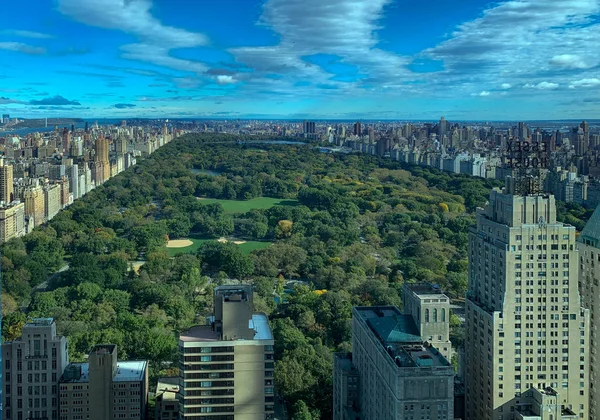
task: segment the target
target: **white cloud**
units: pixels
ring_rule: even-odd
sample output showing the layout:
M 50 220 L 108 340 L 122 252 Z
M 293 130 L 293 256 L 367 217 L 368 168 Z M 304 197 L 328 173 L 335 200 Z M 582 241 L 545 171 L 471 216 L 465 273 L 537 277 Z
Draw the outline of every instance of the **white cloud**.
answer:
M 482 91 L 478 93 L 472 93 L 471 96 L 475 96 L 484 97 L 490 96 L 490 92 L 488 91 Z
M 40 55 L 46 52 L 45 48 L 32 46 L 30 45 L 18 42 L 0 42 L 0 49 L 19 52 L 27 54 L 36 55 Z
M 508 83 L 503 83 L 501 86 L 502 89 L 507 90 L 512 88 L 512 85 Z
M 234 76 L 226 75 L 218 75 L 216 78 L 217 83 L 223 85 L 229 84 L 233 84 L 237 82 L 233 77 Z
M 556 83 L 555 83 L 544 81 L 537 84 L 534 84 L 528 83 L 523 86 L 525 88 L 530 89 L 549 90 L 558 88 L 560 86 Z
M 584 69 L 592 67 L 585 63 L 583 59 L 577 55 L 569 54 L 560 54 L 562 55 L 557 55 L 552 58 L 549 63 L 554 66 L 560 67 L 568 69 Z
M 40 39 L 46 39 L 53 38 L 53 36 L 48 34 L 37 32 L 25 30 L 14 30 L 6 29 L 8 30 L 3 30 L 2 33 L 3 33 L 20 37 Z
M 87 25 L 116 30 L 132 34 L 140 39 L 140 43 L 126 45 L 122 47 L 124 58 L 145 61 L 157 65 L 183 71 L 189 71 L 199 73 L 206 71 L 207 67 L 201 63 L 189 60 L 175 58 L 170 55 L 170 50 L 180 48 L 189 48 L 201 46 L 208 44 L 208 38 L 203 34 L 197 33 L 174 27 L 164 25 L 149 12 L 153 3 L 149 0 L 59 0 L 58 8 L 61 13 Z
M 259 24 L 272 30 L 281 37 L 279 44 L 274 46 L 233 48 L 229 50 L 236 57 L 237 61 L 245 64 L 255 70 L 253 74 L 240 74 L 237 78 L 244 77 L 251 82 L 245 89 L 256 89 L 273 88 L 283 91 L 292 91 L 294 82 L 309 80 L 311 85 L 326 84 L 335 86 L 340 91 L 352 93 L 356 84 L 351 82 L 341 82 L 329 80 L 334 74 L 329 73 L 319 66 L 307 63 L 302 57 L 318 54 L 336 55 L 341 63 L 357 66 L 360 73 L 374 80 L 376 85 L 393 84 L 411 78 L 411 73 L 405 66 L 412 60 L 378 48 L 378 39 L 376 33 L 379 28 L 378 22 L 384 15 L 384 9 L 393 0 L 371 0 L 367 1 L 349 0 L 268 0 L 264 5 Z M 264 77 L 273 73 L 286 75 L 283 80 L 274 80 Z M 314 90 L 310 87 L 304 87 L 297 93 L 308 96 Z M 328 96 L 333 93 L 329 89 Z
M 595 87 L 600 86 L 600 79 L 596 78 L 586 78 L 578 80 L 574 81 L 573 80 L 569 86 L 570 88 L 587 87 Z
M 540 89 L 553 89 L 555 84 L 567 84 L 565 70 L 571 69 L 583 72 L 597 61 L 597 47 L 600 43 L 600 25 L 591 18 L 600 12 L 600 2 L 596 0 L 510 0 L 494 3 L 478 18 L 460 25 L 440 44 L 424 51 L 424 55 L 443 62 L 445 70 L 443 74 L 447 85 L 457 87 L 468 84 L 470 89 L 493 84 L 505 83 L 514 86 L 522 86 L 525 79 Z

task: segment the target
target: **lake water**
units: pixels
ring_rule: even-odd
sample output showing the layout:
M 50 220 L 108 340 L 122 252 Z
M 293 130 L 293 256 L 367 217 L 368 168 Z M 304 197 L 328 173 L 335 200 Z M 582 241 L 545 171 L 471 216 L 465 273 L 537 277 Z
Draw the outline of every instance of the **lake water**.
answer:
M 206 169 L 192 168 L 191 171 L 192 173 L 197 174 L 207 175 L 212 176 L 216 176 L 220 175 L 220 173 L 212 170 Z
M 303 144 L 307 144 L 307 142 L 303 141 L 278 140 L 253 140 L 249 141 L 243 141 L 242 144 L 273 144 L 286 145 Z

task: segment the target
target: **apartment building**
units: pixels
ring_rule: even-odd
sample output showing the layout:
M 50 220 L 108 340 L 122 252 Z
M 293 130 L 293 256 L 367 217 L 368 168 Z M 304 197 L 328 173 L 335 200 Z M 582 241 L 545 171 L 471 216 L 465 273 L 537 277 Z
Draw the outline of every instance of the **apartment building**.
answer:
M 3 420 L 50 419 L 58 419 L 59 407 L 58 383 L 68 362 L 67 341 L 65 337 L 56 335 L 56 324 L 52 318 L 36 318 L 25 324 L 22 331 L 22 335 L 18 340 L 2 343 L 3 377 L 3 392 L 4 404 Z
M 143 420 L 147 418 L 148 370 L 148 361 L 117 361 L 117 346 L 112 344 L 96 346 L 90 351 L 88 363 L 72 363 L 68 365 L 60 381 L 60 420 L 103 420 L 116 419 Z
M 595 211 L 578 238 L 578 244 L 580 261 L 579 286 L 583 306 L 590 310 L 590 337 L 589 341 L 590 353 L 589 395 L 590 409 L 590 420 L 594 420 L 600 417 L 600 319 L 600 206 Z
M 181 398 L 179 407 L 180 417 L 186 420 L 205 420 L 209 419 L 230 420 L 258 420 L 273 419 L 274 411 L 274 372 L 273 337 L 266 314 L 254 313 L 252 287 L 243 285 L 218 286 L 214 292 L 214 315 L 208 318 L 207 325 L 195 326 L 181 335 L 179 341 L 180 365 L 180 386 Z
M 441 352 L 448 361 L 451 361 L 452 355 L 452 346 L 450 340 L 450 299 L 441 290 L 439 286 L 426 283 L 404 283 L 403 288 L 403 313 L 411 315 L 417 326 L 421 337 Z
M 12 202 L 12 203 L 3 207 L 0 207 L 0 243 L 3 243 L 13 238 L 23 236 L 25 233 L 25 207 L 24 203 L 18 202 Z
M 578 288 L 579 254 L 577 250 L 575 227 L 557 222 L 555 196 L 540 194 L 518 195 L 493 189 L 485 209 L 477 210 L 477 225 L 471 228 L 469 235 L 469 283 L 466 304 L 466 372 L 465 395 L 467 420 L 548 419 L 589 418 L 589 311 L 582 308 Z M 545 404 L 559 404 L 560 417 L 556 417 Z
M 179 418 L 179 377 L 168 377 L 166 378 L 162 378 L 158 380 L 156 389 L 155 408 L 155 420 L 175 420 Z
M 427 418 L 431 420 L 452 419 L 454 410 L 454 370 L 446 358 L 429 343 L 423 341 L 412 315 L 402 314 L 398 308 L 390 306 L 353 308 L 352 325 L 352 354 L 336 354 L 334 365 L 334 420 L 354 420 L 358 418 L 365 420 L 415 420 Z

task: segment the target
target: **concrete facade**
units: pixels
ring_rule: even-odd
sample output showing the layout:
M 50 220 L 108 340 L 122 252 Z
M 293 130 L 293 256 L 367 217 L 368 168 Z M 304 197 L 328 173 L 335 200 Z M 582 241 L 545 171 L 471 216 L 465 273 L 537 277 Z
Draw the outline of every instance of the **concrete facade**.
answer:
M 3 243 L 13 238 L 23 236 L 25 233 L 25 214 L 24 212 L 25 208 L 24 203 L 14 202 L 0 209 L 0 243 Z
M 600 418 L 600 335 L 597 331 L 600 327 L 600 207 L 598 207 L 588 222 L 578 238 L 578 244 L 580 260 L 579 285 L 583 306 L 590 310 L 590 373 L 589 377 L 590 395 L 590 420 Z
M 2 344 L 3 374 L 3 391 L 4 405 L 3 419 L 8 420 L 41 419 L 58 419 L 59 409 L 59 399 L 58 386 L 59 380 L 65 368 L 68 364 L 68 353 L 66 337 L 56 335 L 56 325 L 52 318 L 39 318 L 25 324 L 20 339 Z
M 68 365 L 60 381 L 60 420 L 95 420 L 120 419 L 143 420 L 147 418 L 148 370 L 148 361 L 117 361 L 117 345 L 97 345 L 90 353 L 88 363 L 72 363 Z
M 529 419 L 546 419 L 536 415 L 526 394 L 535 392 L 555 395 L 561 407 L 562 418 L 568 418 L 574 412 L 581 418 L 588 419 L 589 386 L 587 380 L 589 372 L 589 312 L 581 307 L 577 284 L 579 255 L 576 246 L 575 227 L 557 222 L 555 199 L 550 195 L 517 196 L 492 190 L 487 207 L 477 211 L 477 224 L 469 232 L 469 283 L 466 304 L 466 420 L 506 420 L 522 416 Z
M 215 289 L 215 314 L 207 320 L 207 325 L 194 327 L 181 335 L 179 340 L 180 356 L 180 384 L 181 398 L 179 407 L 180 417 L 186 420 L 204 420 L 217 417 L 225 419 L 246 420 L 257 420 L 274 419 L 274 371 L 273 338 L 266 314 L 253 313 L 251 286 L 220 286 Z
M 403 290 L 403 312 L 411 316 L 417 325 L 422 339 L 430 343 L 443 354 L 448 361 L 451 361 L 452 355 L 452 346 L 450 340 L 450 300 L 437 286 L 425 283 L 404 283 Z
M 159 379 L 156 387 L 155 412 L 154 418 L 157 420 L 175 420 L 179 418 L 179 377 L 168 377 Z
M 438 350 L 423 342 L 412 316 L 403 314 L 395 307 L 384 307 L 353 307 L 352 328 L 352 350 L 351 363 L 358 373 L 358 407 L 351 411 L 347 409 L 348 401 L 352 401 L 354 389 L 347 384 L 340 383 L 344 378 L 349 379 L 354 377 L 346 362 L 338 355 L 335 362 L 334 383 L 334 420 L 355 419 L 352 411 L 358 411 L 362 420 L 412 420 L 428 418 L 434 420 L 453 419 L 454 403 L 454 371 L 451 365 Z

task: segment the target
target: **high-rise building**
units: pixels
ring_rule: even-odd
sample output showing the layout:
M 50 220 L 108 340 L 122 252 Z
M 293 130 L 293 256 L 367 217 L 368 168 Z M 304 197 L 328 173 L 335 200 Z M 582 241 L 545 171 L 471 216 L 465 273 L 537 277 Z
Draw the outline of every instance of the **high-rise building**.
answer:
M 0 207 L 0 243 L 4 243 L 13 238 L 23 236 L 25 233 L 25 205 L 21 202 L 14 202 L 6 206 Z
M 306 134 L 315 134 L 316 132 L 316 123 L 311 121 L 304 121 L 303 124 L 303 133 Z
M 200 413 L 214 413 L 211 415 L 238 420 L 257 420 L 274 419 L 274 375 L 273 337 L 266 314 L 254 313 L 252 287 L 243 285 L 235 286 L 218 286 L 214 292 L 214 316 L 209 317 L 207 325 L 193 327 L 181 335 L 179 340 L 180 358 L 180 389 L 182 393 L 179 409 L 181 419 L 197 419 Z
M 61 188 L 59 184 L 50 184 L 44 187 L 44 216 L 46 220 L 50 220 L 60 211 L 61 207 Z
M 56 325 L 52 318 L 38 318 L 26 323 L 22 331 L 22 335 L 18 340 L 2 343 L 2 356 L 4 369 L 3 388 L 4 408 L 3 419 L 8 420 L 39 419 L 59 419 L 59 394 L 58 383 L 68 362 L 67 342 L 65 337 L 56 335 Z
M 80 419 L 101 420 L 123 418 L 137 420 L 143 420 L 147 418 L 148 372 L 148 361 L 117 361 L 117 346 L 112 344 L 94 346 L 89 355 L 89 361 L 85 363 L 72 363 L 67 366 L 60 380 L 60 419 L 65 420 L 76 420 Z
M 589 220 L 578 238 L 578 243 L 580 262 L 579 285 L 583 306 L 590 310 L 590 338 L 589 342 L 590 352 L 590 373 L 589 377 L 590 397 L 590 407 L 589 414 L 591 420 L 600 418 L 600 303 L 600 205 Z
M 45 195 L 42 186 L 37 182 L 32 185 L 25 187 L 23 194 L 23 200 L 25 204 L 25 216 L 28 218 L 33 218 L 34 222 L 34 226 L 38 226 L 45 222 Z
M 362 131 L 361 122 L 356 122 L 354 125 L 353 130 L 353 134 L 356 136 L 360 136 L 362 135 Z
M 430 343 L 443 354 L 446 359 L 450 361 L 452 357 L 452 348 L 450 340 L 450 299 L 440 290 L 439 286 L 426 283 L 404 283 L 403 290 L 403 312 L 412 316 L 416 324 L 422 339 Z
M 469 282 L 466 303 L 466 337 L 465 342 L 466 364 L 466 420 L 537 419 L 588 418 L 589 330 L 589 311 L 582 308 L 578 288 L 578 256 L 575 227 L 557 222 L 555 196 L 541 194 L 515 195 L 510 191 L 493 190 L 485 208 L 477 211 L 477 224 L 469 232 Z
M 15 197 L 14 196 L 13 171 L 13 166 L 6 163 L 4 159 L 0 157 L 0 202 L 9 203 L 13 201 Z
M 2 117 L 2 123 L 4 124 L 8 124 L 10 121 L 10 115 L 8 114 L 3 114 Z
M 71 136 L 71 132 L 69 131 L 67 127 L 66 126 L 63 130 L 62 137 L 62 142 L 61 149 L 60 151 L 65 153 L 66 154 L 70 153 Z
M 334 399 L 333 404 L 334 420 L 353 420 L 358 417 L 364 420 L 429 419 L 452 419 L 454 412 L 454 370 L 448 361 L 439 351 L 423 340 L 411 315 L 402 315 L 397 307 L 387 306 L 378 307 L 354 307 L 352 317 L 352 354 L 336 354 L 334 364 Z

